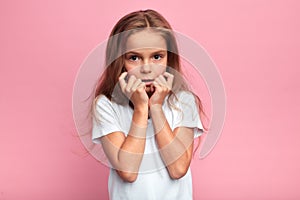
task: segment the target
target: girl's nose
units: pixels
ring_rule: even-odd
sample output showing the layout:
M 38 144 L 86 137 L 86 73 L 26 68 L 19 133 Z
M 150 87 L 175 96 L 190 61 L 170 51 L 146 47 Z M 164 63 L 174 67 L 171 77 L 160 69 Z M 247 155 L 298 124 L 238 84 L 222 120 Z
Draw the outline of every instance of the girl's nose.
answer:
M 143 66 L 142 64 L 140 71 L 141 69 L 141 73 L 151 73 L 151 65 L 147 63 L 147 65 L 145 62 Z

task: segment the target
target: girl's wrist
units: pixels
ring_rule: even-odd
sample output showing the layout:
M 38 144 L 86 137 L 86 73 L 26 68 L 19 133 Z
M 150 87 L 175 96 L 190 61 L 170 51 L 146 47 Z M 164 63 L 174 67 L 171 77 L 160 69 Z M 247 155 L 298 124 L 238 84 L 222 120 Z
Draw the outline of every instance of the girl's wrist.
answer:
M 133 122 L 140 127 L 142 127 L 147 126 L 148 120 L 148 107 L 146 106 L 138 106 L 134 107 L 134 112 L 133 116 L 132 121 Z
M 150 110 L 151 111 L 155 111 L 162 110 L 162 104 L 152 104 L 149 106 Z
M 149 111 L 152 119 L 154 116 L 156 119 L 159 115 L 161 117 L 163 113 L 162 105 L 160 104 L 153 104 L 149 106 Z
M 146 104 L 139 104 L 141 105 L 134 106 L 134 111 L 141 113 L 149 114 L 148 113 L 148 105 Z
M 150 111 L 152 119 L 154 126 L 154 130 L 156 135 L 157 134 L 161 132 L 161 129 L 162 131 L 165 125 L 166 121 L 166 120 L 165 116 L 163 112 L 162 105 L 160 104 L 154 104 L 150 106 Z

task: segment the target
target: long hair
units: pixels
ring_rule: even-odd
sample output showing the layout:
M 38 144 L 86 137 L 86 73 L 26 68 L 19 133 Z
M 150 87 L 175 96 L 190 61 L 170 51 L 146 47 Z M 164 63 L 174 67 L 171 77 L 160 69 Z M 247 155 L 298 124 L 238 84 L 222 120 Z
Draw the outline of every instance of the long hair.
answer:
M 133 12 L 125 16 L 119 20 L 110 33 L 110 37 L 107 44 L 105 62 L 106 68 L 99 80 L 98 85 L 95 92 L 95 98 L 101 94 L 105 95 L 109 100 L 115 87 L 118 82 L 118 78 L 121 74 L 124 66 L 124 55 L 122 50 L 124 47 L 128 37 L 132 33 L 145 28 L 159 28 L 154 30 L 159 30 L 167 43 L 168 55 L 167 65 L 170 66 L 180 73 L 181 73 L 181 69 L 179 60 L 177 44 L 174 36 L 171 32 L 165 30 L 172 30 L 170 25 L 162 15 L 157 12 L 153 10 L 147 10 L 143 11 L 139 11 Z M 123 34 L 119 37 L 114 37 L 123 32 L 127 32 L 129 34 Z
M 179 74 L 182 74 L 180 60 L 177 43 L 170 24 L 168 22 L 163 16 L 154 10 L 149 9 L 147 10 L 141 10 L 130 13 L 120 19 L 113 28 L 110 34 L 106 49 L 105 62 L 106 67 L 97 83 L 94 95 L 94 99 L 92 105 L 92 114 L 96 116 L 96 102 L 100 95 L 105 95 L 108 99 L 112 100 L 112 94 L 116 86 L 118 86 L 119 77 L 124 70 L 124 62 L 125 58 L 124 53 L 124 47 L 126 44 L 127 39 L 131 34 L 140 30 L 145 30 L 145 28 L 155 28 L 153 30 L 161 35 L 165 39 L 167 46 L 167 65 L 174 69 L 177 73 L 174 74 L 174 84 L 171 92 L 168 97 L 168 102 L 170 106 L 174 105 L 174 99 L 176 99 L 175 92 L 183 90 L 189 90 L 187 84 Z M 199 114 L 204 114 L 203 107 L 200 98 L 192 92 L 195 97 Z

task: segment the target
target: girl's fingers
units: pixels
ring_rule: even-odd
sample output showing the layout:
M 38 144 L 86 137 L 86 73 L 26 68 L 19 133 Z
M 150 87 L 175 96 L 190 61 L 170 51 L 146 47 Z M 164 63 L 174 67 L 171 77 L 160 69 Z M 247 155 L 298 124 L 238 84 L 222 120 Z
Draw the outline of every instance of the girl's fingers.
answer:
M 126 86 L 125 91 L 128 93 L 130 93 L 133 85 L 136 79 L 135 76 L 132 75 L 132 77 L 131 75 Z
M 159 76 L 156 78 L 155 79 L 153 83 L 154 84 L 155 83 L 160 85 L 163 86 L 164 84 L 160 78 L 160 76 Z
M 162 86 L 159 80 L 155 80 L 153 83 L 153 85 L 155 89 L 155 91 L 161 92 L 162 90 Z
M 172 88 L 174 77 L 174 75 L 170 73 L 166 72 L 165 71 L 164 75 L 167 79 L 167 84 L 170 89 Z
M 132 85 L 131 90 L 134 91 L 137 89 L 142 82 L 141 79 L 136 79 L 134 83 Z
M 152 83 L 150 87 L 150 91 L 153 92 L 154 92 L 155 88 L 154 83 Z
M 161 85 L 160 80 L 156 79 L 155 79 L 152 84 L 154 88 L 161 87 Z
M 158 78 L 163 85 L 167 85 L 167 82 L 164 76 L 162 75 L 161 74 Z
M 122 91 L 124 92 L 127 84 L 126 85 L 125 77 L 127 76 L 127 72 L 123 72 L 120 76 L 119 79 L 120 86 Z
M 152 85 L 155 87 L 160 87 L 160 83 L 156 80 L 154 81 L 153 81 Z
M 162 88 L 165 90 L 165 89 L 170 90 L 171 90 L 171 88 L 168 84 L 164 76 L 160 75 L 160 76 L 155 79 L 155 80 L 160 86 Z
M 142 91 L 140 90 L 145 90 L 146 84 L 143 82 L 139 82 L 141 83 L 137 86 L 136 90 Z
M 174 75 L 168 72 L 164 72 L 163 75 L 168 78 L 169 77 L 173 76 Z

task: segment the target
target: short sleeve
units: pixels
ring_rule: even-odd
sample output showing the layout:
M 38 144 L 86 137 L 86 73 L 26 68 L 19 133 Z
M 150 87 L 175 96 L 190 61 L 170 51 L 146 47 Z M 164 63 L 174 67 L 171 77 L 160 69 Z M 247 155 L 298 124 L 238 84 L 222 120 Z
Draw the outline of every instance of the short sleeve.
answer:
M 203 132 L 203 125 L 202 125 L 198 111 L 198 106 L 195 100 L 195 98 L 193 94 L 189 92 L 182 92 L 177 95 L 178 99 L 176 111 L 175 124 L 174 128 L 175 127 L 183 127 L 194 128 L 194 138 L 199 137 Z
M 92 139 L 93 143 L 100 143 L 100 137 L 104 136 L 110 133 L 118 131 L 121 131 L 120 124 L 118 120 L 118 116 L 111 102 L 106 96 L 102 95 L 98 99 L 96 103 L 96 113 L 93 117 Z

